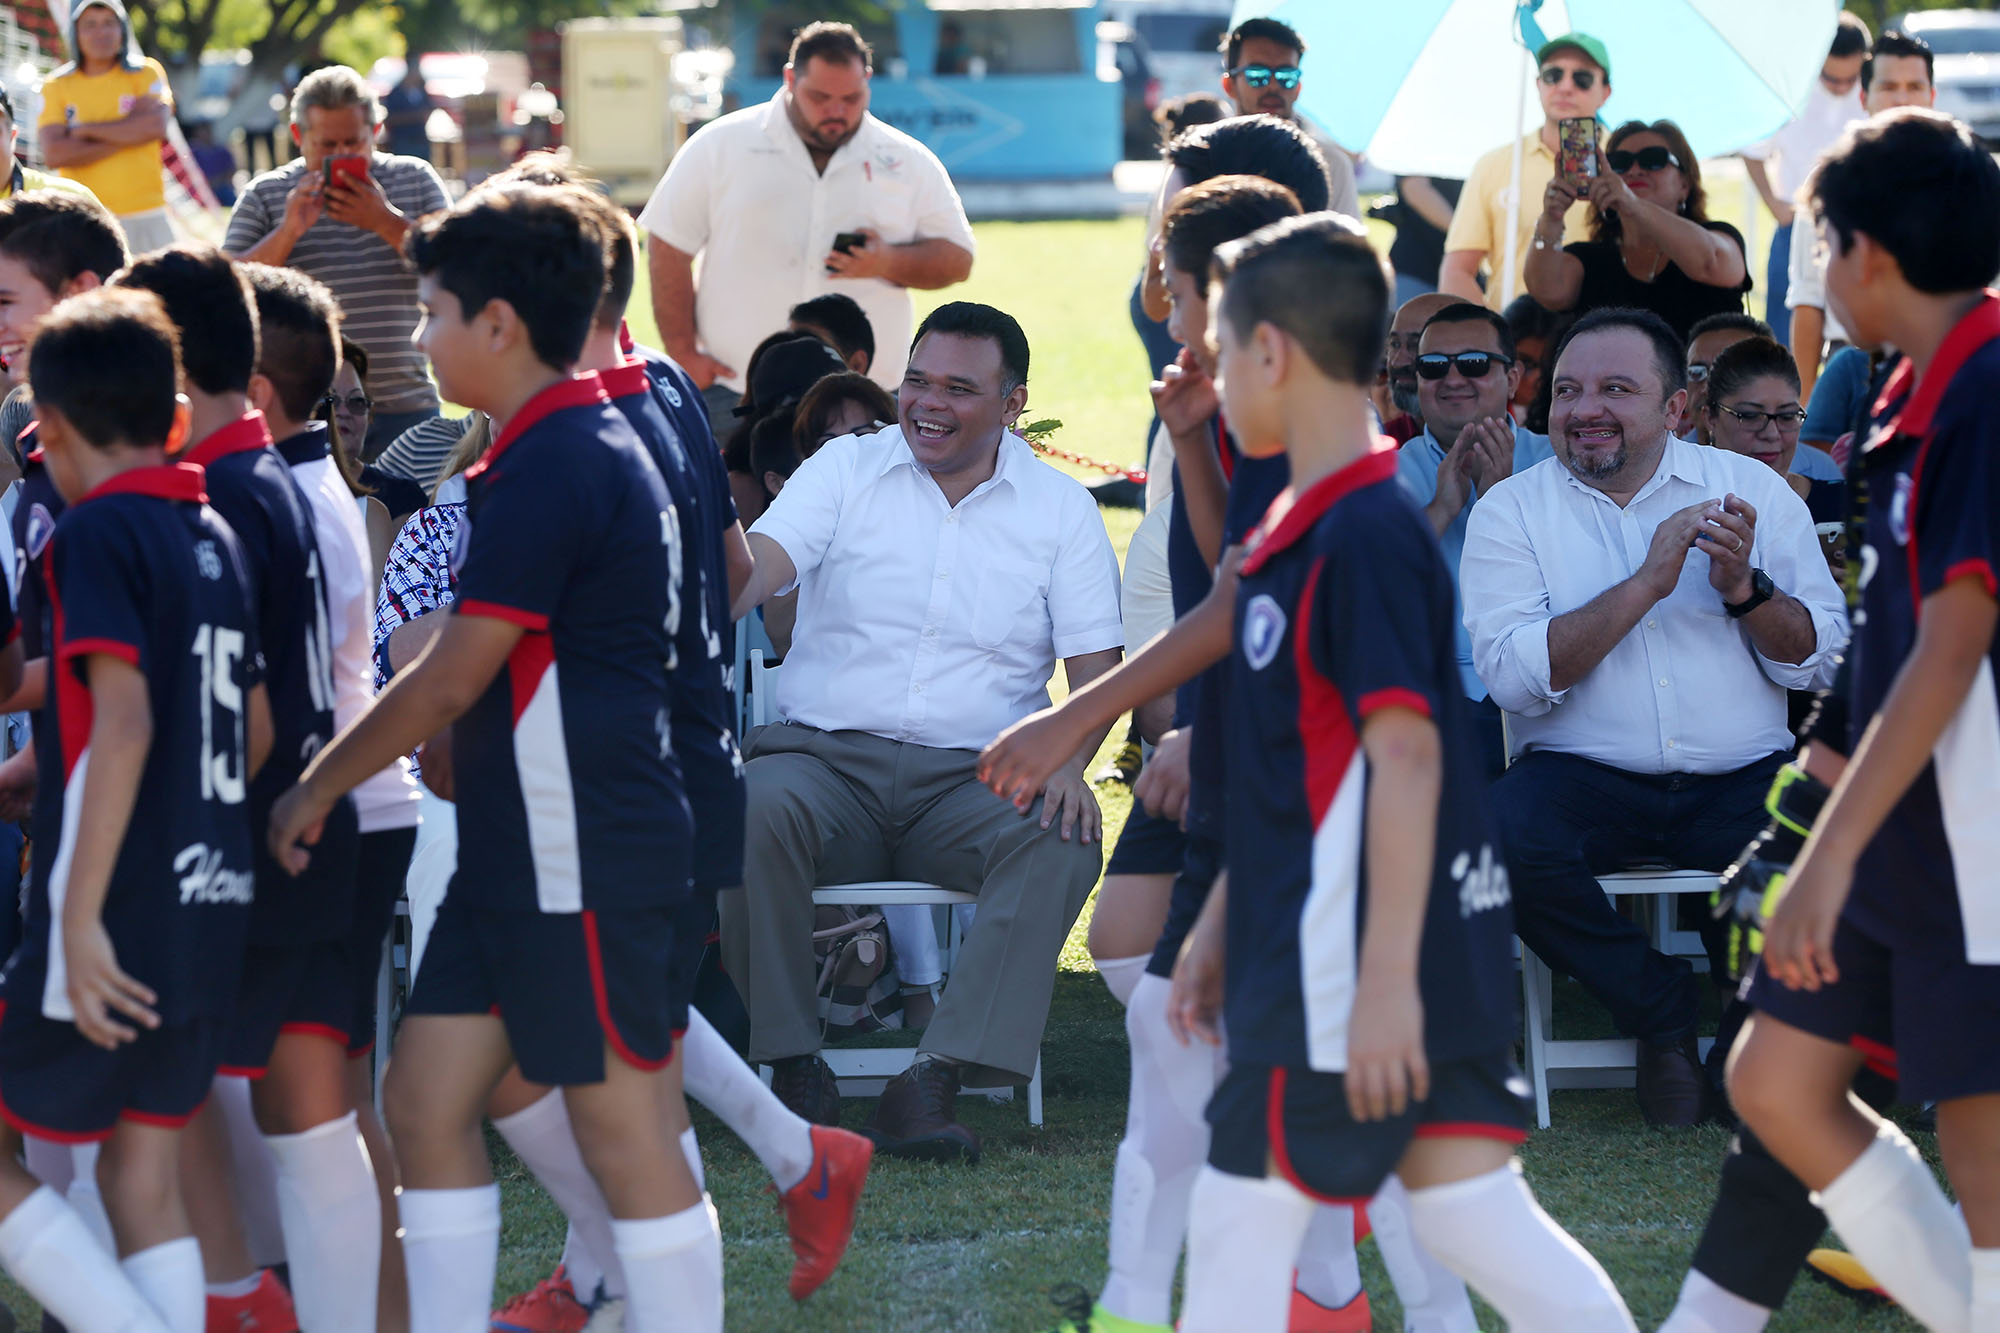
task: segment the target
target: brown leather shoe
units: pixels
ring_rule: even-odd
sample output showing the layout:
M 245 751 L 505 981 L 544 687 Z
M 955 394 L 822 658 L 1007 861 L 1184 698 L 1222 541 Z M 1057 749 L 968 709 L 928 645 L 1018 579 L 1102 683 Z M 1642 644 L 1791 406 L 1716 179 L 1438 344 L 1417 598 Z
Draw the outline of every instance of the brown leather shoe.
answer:
M 876 1144 L 878 1153 L 914 1160 L 978 1162 L 981 1150 L 979 1135 L 955 1120 L 955 1100 L 959 1087 L 959 1067 L 942 1059 L 919 1060 L 888 1083 L 864 1131 Z
M 1690 1127 L 1701 1123 L 1711 1110 L 1711 1093 L 1693 1034 L 1671 1044 L 1657 1044 L 1641 1039 L 1638 1047 L 1636 1077 L 1638 1104 L 1647 1123 L 1655 1127 Z
M 823 1059 L 816 1053 L 773 1061 L 772 1091 L 786 1108 L 813 1124 L 835 1127 L 840 1125 L 840 1097 L 835 1076 Z

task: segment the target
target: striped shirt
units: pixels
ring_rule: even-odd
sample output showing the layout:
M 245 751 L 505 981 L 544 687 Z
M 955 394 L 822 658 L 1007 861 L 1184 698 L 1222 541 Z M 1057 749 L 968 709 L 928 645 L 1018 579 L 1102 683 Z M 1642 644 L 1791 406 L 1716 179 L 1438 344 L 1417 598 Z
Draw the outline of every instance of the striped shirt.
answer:
M 418 323 L 417 276 L 400 255 L 376 235 L 323 215 L 300 238 L 285 262 L 327 285 L 343 309 L 343 332 L 368 351 L 370 364 L 368 389 L 378 414 L 431 410 L 439 404 L 422 355 L 410 341 Z M 301 158 L 251 180 L 232 212 L 223 247 L 231 255 L 242 255 L 278 228 L 284 219 L 288 196 L 307 170 Z M 373 153 L 370 172 L 381 184 L 391 204 L 411 220 L 449 206 L 444 187 L 430 164 L 420 159 Z
M 442 470 L 451 453 L 463 438 L 472 420 L 470 413 L 456 417 L 439 416 L 420 422 L 396 437 L 376 460 L 375 466 L 383 472 L 405 477 L 417 483 L 428 497 L 442 478 Z

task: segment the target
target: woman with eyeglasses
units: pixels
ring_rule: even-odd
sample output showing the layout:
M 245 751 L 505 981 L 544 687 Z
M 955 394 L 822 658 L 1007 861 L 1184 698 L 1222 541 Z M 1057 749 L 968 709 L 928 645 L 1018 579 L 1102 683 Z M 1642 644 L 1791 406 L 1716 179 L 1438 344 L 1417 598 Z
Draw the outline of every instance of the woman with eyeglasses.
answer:
M 1844 559 L 1845 481 L 1815 481 L 1790 471 L 1805 414 L 1799 400 L 1801 384 L 1795 362 L 1785 347 L 1768 337 L 1754 337 L 1735 342 L 1716 356 L 1708 371 L 1708 396 L 1703 412 L 1711 445 L 1758 460 L 1780 474 L 1807 503 L 1819 532 L 1830 566 L 1838 570 Z
M 1683 134 L 1672 121 L 1627 122 L 1612 132 L 1599 156 L 1597 177 L 1578 181 L 1557 175 L 1546 189 L 1525 271 L 1528 293 L 1548 310 L 1585 312 L 1604 307 L 1637 307 L 1659 314 L 1684 340 L 1696 321 L 1722 311 L 1741 311 L 1743 294 L 1751 289 L 1742 237 L 1732 225 L 1707 218 L 1699 167 Z M 1563 216 L 1574 202 L 1587 198 L 1591 204 L 1588 241 L 1562 246 Z

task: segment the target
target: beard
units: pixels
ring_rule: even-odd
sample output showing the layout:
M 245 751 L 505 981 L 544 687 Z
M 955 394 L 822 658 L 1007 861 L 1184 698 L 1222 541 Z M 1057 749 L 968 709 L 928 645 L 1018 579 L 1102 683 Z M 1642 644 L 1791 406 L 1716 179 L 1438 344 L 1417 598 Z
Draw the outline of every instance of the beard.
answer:
M 1625 468 L 1629 460 L 1629 448 L 1622 437 L 1614 452 L 1609 455 L 1592 459 L 1580 454 L 1571 446 L 1566 460 L 1573 472 L 1580 478 L 1586 480 L 1603 480 L 1616 475 Z
M 1396 375 L 1392 373 L 1389 380 L 1391 399 L 1398 411 L 1407 415 L 1416 415 L 1420 406 L 1418 388 L 1413 377 L 1406 383 Z
M 799 127 L 800 136 L 810 149 L 831 154 L 853 138 L 861 126 L 858 118 L 843 130 L 832 134 L 826 133 L 817 125 Z

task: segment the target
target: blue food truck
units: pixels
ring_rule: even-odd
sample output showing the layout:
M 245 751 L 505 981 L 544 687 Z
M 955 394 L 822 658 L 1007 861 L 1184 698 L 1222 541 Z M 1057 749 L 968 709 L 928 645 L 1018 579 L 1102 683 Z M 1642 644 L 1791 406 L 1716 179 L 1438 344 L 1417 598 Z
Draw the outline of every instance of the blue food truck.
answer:
M 882 7 L 887 21 L 857 24 L 876 54 L 870 111 L 925 143 L 959 180 L 1052 180 L 1104 178 L 1121 156 L 1121 85 L 1115 64 L 1101 59 L 1097 29 L 1101 7 L 1097 0 L 906 0 L 900 8 Z M 769 99 L 779 86 L 791 36 L 799 27 L 825 14 L 787 2 L 744 21 L 729 35 L 735 63 L 726 88 L 730 105 L 750 105 Z

